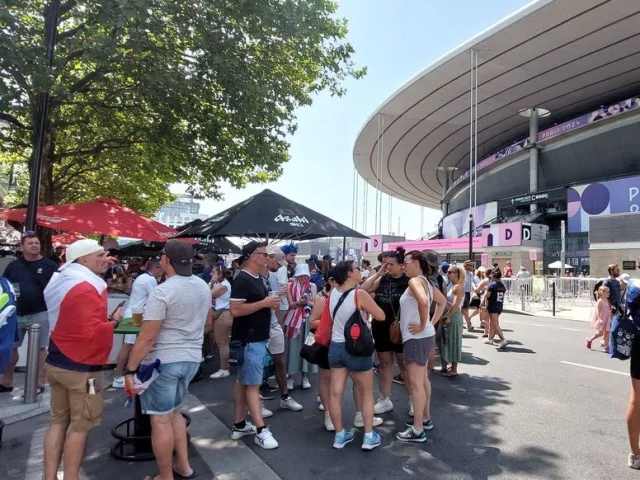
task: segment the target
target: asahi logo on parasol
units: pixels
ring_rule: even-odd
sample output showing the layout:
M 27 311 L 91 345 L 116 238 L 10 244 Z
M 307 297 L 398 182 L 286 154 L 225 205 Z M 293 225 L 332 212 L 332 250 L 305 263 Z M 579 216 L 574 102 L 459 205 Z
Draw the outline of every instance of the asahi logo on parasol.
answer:
M 61 217 L 55 217 L 39 214 L 38 215 L 38 219 L 44 221 L 52 223 L 59 223 L 67 220 L 67 218 Z
M 305 218 L 307 217 L 297 215 L 291 210 L 281 210 L 280 212 L 274 219 L 275 223 L 282 222 L 286 223 L 291 226 L 296 227 L 302 227 L 310 222 Z

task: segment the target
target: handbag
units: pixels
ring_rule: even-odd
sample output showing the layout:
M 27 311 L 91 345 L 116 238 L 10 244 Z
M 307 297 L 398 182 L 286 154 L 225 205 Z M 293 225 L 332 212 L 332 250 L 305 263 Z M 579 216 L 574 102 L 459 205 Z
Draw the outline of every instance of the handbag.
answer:
M 398 345 L 402 344 L 402 333 L 401 329 L 399 315 L 399 311 L 397 315 L 393 307 L 393 303 L 391 303 L 391 307 L 394 319 L 390 326 L 390 339 L 391 343 Z
M 300 357 L 312 364 L 318 365 L 322 363 L 322 358 L 326 359 L 328 354 L 328 348 L 331 338 L 333 323 L 333 319 L 330 314 L 330 301 L 327 297 L 319 325 L 315 332 L 309 332 L 300 350 Z M 351 289 L 343 293 L 334 310 L 334 316 L 340 306 L 341 306 L 349 292 L 354 289 Z
M 235 340 L 230 342 L 229 347 L 229 364 L 234 365 L 238 367 L 242 366 L 244 362 L 244 350 L 245 344 L 239 340 Z
M 626 303 L 627 292 L 629 287 L 628 286 L 620 303 L 621 311 L 613 318 L 610 335 L 609 354 L 610 358 L 616 358 L 622 360 L 626 360 L 631 357 L 634 340 L 637 331 L 637 327 L 629 315 Z

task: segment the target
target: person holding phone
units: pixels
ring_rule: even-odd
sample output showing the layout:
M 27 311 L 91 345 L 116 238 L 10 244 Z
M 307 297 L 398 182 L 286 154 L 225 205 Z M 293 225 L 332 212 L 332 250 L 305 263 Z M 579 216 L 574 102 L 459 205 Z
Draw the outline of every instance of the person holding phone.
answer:
M 46 373 L 51 392 L 51 423 L 44 439 L 44 480 L 56 480 L 61 458 L 64 453 L 64 478 L 78 478 L 88 432 L 100 424 L 103 405 L 104 380 L 102 370 L 112 349 L 113 333 L 121 318 L 121 308 L 117 308 L 109 317 L 107 299 L 107 285 L 103 279 L 111 259 L 96 240 L 82 239 L 71 244 L 67 250 L 67 261 L 52 278 L 44 291 L 51 331 Z

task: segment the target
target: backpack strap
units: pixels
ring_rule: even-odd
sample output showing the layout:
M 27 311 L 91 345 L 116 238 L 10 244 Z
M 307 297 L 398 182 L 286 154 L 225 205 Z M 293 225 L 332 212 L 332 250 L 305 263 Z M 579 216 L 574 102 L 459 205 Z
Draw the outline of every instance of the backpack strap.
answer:
M 333 311 L 332 319 L 335 319 L 336 314 L 338 310 L 345 300 L 349 293 L 355 289 L 356 288 L 351 288 L 344 292 L 340 298 L 336 306 Z

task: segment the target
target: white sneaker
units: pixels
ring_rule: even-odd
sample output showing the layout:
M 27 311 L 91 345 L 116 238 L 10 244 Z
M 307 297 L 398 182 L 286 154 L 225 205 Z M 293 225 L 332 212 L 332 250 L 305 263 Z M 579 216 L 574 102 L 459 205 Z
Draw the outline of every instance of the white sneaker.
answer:
M 250 422 L 246 420 L 246 424 L 243 429 L 239 429 L 232 425 L 232 431 L 231 436 L 232 440 L 238 440 L 243 437 L 249 435 L 256 433 L 256 427 Z
M 383 414 L 389 412 L 393 410 L 393 404 L 389 397 L 383 398 L 381 397 L 377 402 L 374 407 L 374 414 L 378 415 Z
M 255 435 L 255 443 L 261 447 L 268 450 L 277 448 L 279 445 L 273 436 L 268 427 L 265 427 L 260 433 Z
M 304 389 L 310 389 L 311 387 L 311 385 L 309 380 L 307 377 L 303 377 L 305 378 L 302 378 L 302 383 L 301 388 Z
M 266 418 L 272 417 L 273 416 L 273 412 L 266 408 L 265 408 L 263 404 L 262 409 L 262 415 L 263 419 Z
M 493 345 L 493 341 L 487 338 L 487 339 L 483 341 L 484 344 Z
M 124 388 L 125 386 L 125 381 L 124 377 L 114 377 L 112 384 L 112 387 L 115 388 Z
M 318 407 L 318 410 L 322 411 L 326 411 L 326 410 L 323 404 L 321 403 L 319 403 L 317 409 Z
M 316 399 L 317 404 L 318 403 L 322 403 L 321 397 L 318 395 Z
M 289 396 L 285 399 L 281 399 L 280 406 L 281 408 L 286 409 L 293 411 L 300 411 L 304 408 L 299 403 L 295 401 L 292 397 Z
M 640 469 L 640 455 L 635 455 L 631 453 L 629 453 L 628 458 L 628 466 L 633 469 Z
M 329 412 L 325 412 L 325 414 L 324 425 L 326 430 L 331 432 L 335 431 L 335 428 L 332 422 L 330 417 Z
M 414 416 L 414 408 L 413 404 L 412 399 L 413 398 L 409 397 L 409 416 L 412 417 Z
M 294 382 L 292 378 L 289 378 L 287 381 L 287 389 L 288 391 L 292 391 L 294 388 Z
M 508 345 L 508 341 L 505 339 L 504 339 L 499 343 L 498 348 L 498 349 L 502 349 L 506 347 Z
M 229 370 L 228 370 L 221 369 L 216 372 L 212 374 L 211 374 L 209 378 L 214 379 L 218 379 L 225 378 L 230 376 L 230 374 Z
M 361 412 L 356 412 L 356 414 L 354 420 L 354 427 L 359 428 L 363 428 L 364 426 L 363 416 Z M 382 424 L 383 422 L 383 418 L 373 416 L 373 427 L 378 426 Z

